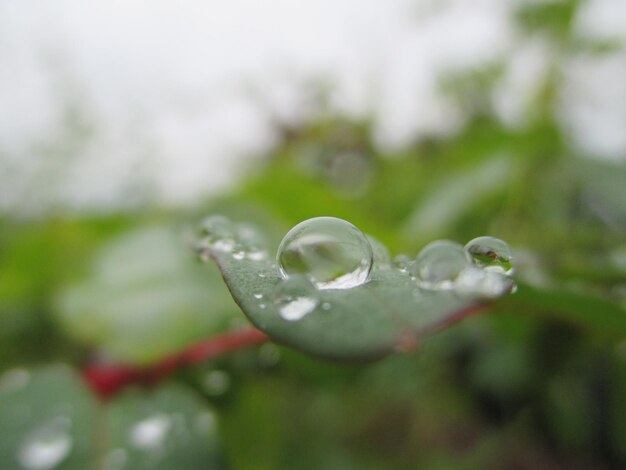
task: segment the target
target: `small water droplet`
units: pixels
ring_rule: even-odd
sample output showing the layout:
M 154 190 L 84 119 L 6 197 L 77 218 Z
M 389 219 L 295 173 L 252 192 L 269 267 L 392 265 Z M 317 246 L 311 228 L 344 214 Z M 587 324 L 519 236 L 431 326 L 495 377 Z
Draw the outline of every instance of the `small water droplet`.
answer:
M 516 291 L 516 285 L 514 281 L 507 276 L 498 272 L 488 271 L 474 267 L 470 267 L 463 270 L 458 277 L 455 286 L 455 290 L 460 294 L 465 296 L 491 299 L 499 297 Z
M 331 309 L 331 304 L 328 302 L 323 302 L 321 306 L 323 310 L 327 311 Z
M 234 224 L 226 217 L 219 215 L 213 215 L 206 218 L 200 225 L 200 239 L 197 245 L 197 249 L 202 260 L 208 257 L 206 252 L 210 248 L 214 250 L 228 253 L 234 250 L 235 244 L 235 240 L 236 230 Z
M 268 256 L 266 251 L 251 251 L 246 253 L 246 258 L 253 261 L 261 261 L 267 259 L 267 255 Z
M 233 258 L 236 260 L 242 260 L 245 258 L 246 254 L 244 251 L 237 251 L 233 253 Z
M 259 308 L 262 309 L 266 309 L 267 305 L 265 303 L 261 303 L 260 305 L 259 303 Z
M 513 273 L 512 260 L 512 256 L 511 251 L 507 243 L 497 238 L 487 236 L 483 236 L 474 239 L 467 243 L 464 250 L 475 265 L 488 271 L 509 275 Z
M 414 276 L 417 281 L 419 286 L 425 289 L 440 290 L 454 289 L 456 279 L 463 269 L 467 268 L 469 263 L 463 248 L 460 244 L 446 240 L 438 240 L 429 244 L 421 250 L 416 260 L 409 265 L 409 272 Z
M 231 379 L 229 375 L 225 372 L 220 370 L 211 370 L 206 376 L 203 382 L 206 393 L 211 396 L 218 396 L 223 394 L 229 390 L 231 383 Z
M 266 274 L 264 273 L 259 273 L 258 276 L 260 278 L 266 278 Z
M 399 270 L 402 272 L 407 273 L 409 267 L 411 263 L 411 259 L 406 255 L 402 254 L 397 256 L 394 259 L 394 264 L 397 268 Z
M 162 413 L 158 413 L 147 418 L 135 424 L 130 431 L 130 440 L 133 445 L 138 448 L 149 451 L 159 450 L 164 445 L 166 437 L 172 425 L 171 418 L 167 415 Z
M 210 246 L 213 250 L 228 253 L 232 252 L 235 246 L 234 240 L 230 239 L 222 239 L 214 241 Z
M 298 321 L 310 313 L 315 309 L 319 302 L 315 288 L 308 279 L 302 276 L 294 276 L 280 283 L 277 287 L 274 293 L 274 302 L 281 317 L 288 321 Z
M 58 417 L 45 424 L 27 436 L 24 442 L 18 452 L 18 459 L 21 465 L 29 470 L 46 470 L 54 468 L 66 458 L 69 454 L 73 445 L 73 441 L 69 434 L 69 429 L 71 425 L 71 421 L 65 417 Z
M 373 261 L 373 255 L 372 248 L 365 235 L 355 226 L 344 220 L 332 217 L 319 217 L 307 220 L 295 226 L 283 239 L 278 250 L 277 257 L 280 273 L 284 279 L 297 275 L 305 275 L 318 289 L 347 289 L 355 287 L 366 282 L 372 269 Z
M 263 294 L 261 293 L 255 293 L 257 294 L 253 294 L 253 295 L 255 299 L 259 299 L 259 300 L 263 298 Z

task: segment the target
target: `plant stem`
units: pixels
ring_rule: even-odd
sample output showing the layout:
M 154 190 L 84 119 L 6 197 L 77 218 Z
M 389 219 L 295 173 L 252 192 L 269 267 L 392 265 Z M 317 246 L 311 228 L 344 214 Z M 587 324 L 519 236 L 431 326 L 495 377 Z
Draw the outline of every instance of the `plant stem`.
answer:
M 122 363 L 116 364 L 91 364 L 83 369 L 83 376 L 90 388 L 103 399 L 112 397 L 125 387 L 131 384 L 152 385 L 162 380 L 181 367 L 205 361 L 214 357 L 268 341 L 268 335 L 254 328 L 248 328 L 211 337 L 182 351 L 166 357 L 150 366 L 142 367 Z

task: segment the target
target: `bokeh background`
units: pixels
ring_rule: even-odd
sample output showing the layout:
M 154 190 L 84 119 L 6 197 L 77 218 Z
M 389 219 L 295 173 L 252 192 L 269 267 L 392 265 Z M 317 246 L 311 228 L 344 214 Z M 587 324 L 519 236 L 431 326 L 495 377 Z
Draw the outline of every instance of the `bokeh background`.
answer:
M 310 0 L 154 1 L 0 0 L 0 371 L 0 468 L 59 469 L 109 468 L 358 469 L 397 468 L 618 468 L 626 465 L 626 8 L 622 0 Z M 83 385 L 79 369 L 90 363 L 120 362 L 147 365 L 211 335 L 243 327 L 247 323 L 212 266 L 197 263 L 190 245 L 194 226 L 212 212 L 260 226 L 273 246 L 292 225 L 311 216 L 330 215 L 345 218 L 384 242 L 393 254 L 415 255 L 428 242 L 441 237 L 462 242 L 486 233 L 507 240 L 514 249 L 518 279 L 527 290 L 428 340 L 415 355 L 396 355 L 372 364 L 333 364 L 269 344 L 181 370 L 153 390 L 129 389 L 104 407 Z

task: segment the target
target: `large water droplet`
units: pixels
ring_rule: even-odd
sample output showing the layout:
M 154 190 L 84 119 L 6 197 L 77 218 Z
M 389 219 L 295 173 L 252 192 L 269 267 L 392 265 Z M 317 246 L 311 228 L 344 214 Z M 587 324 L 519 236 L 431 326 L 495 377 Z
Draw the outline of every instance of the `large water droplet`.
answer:
M 288 321 L 298 321 L 310 313 L 315 309 L 319 302 L 318 296 L 315 288 L 308 279 L 302 276 L 293 276 L 279 284 L 274 293 L 274 303 L 281 317 Z
M 512 256 L 511 251 L 507 243 L 497 238 L 486 236 L 482 236 L 472 240 L 465 245 L 465 250 L 468 255 L 475 265 L 488 271 L 509 275 L 513 273 L 512 260 Z
M 172 425 L 171 418 L 165 414 L 160 413 L 151 416 L 135 424 L 130 431 L 130 442 L 136 447 L 144 450 L 151 451 L 160 449 L 165 444 L 165 439 Z
M 24 442 L 18 452 L 18 460 L 23 467 L 29 470 L 46 470 L 54 468 L 66 458 L 69 454 L 73 444 L 72 439 L 69 434 L 69 430 L 71 423 L 69 419 L 64 417 L 58 417 L 42 426 L 26 437 Z
M 355 226 L 344 220 L 332 217 L 320 217 L 307 220 L 297 225 L 285 236 L 280 245 L 277 257 L 280 272 L 284 279 L 296 275 L 305 275 L 318 289 L 348 289 L 362 284 L 367 281 L 373 265 L 373 255 L 372 248 L 365 235 Z
M 416 260 L 409 265 L 409 271 L 416 279 L 419 286 L 425 289 L 442 290 L 453 289 L 457 278 L 463 269 L 467 268 L 469 263 L 463 248 L 460 244 L 446 240 L 438 240 L 429 244 L 421 250 Z

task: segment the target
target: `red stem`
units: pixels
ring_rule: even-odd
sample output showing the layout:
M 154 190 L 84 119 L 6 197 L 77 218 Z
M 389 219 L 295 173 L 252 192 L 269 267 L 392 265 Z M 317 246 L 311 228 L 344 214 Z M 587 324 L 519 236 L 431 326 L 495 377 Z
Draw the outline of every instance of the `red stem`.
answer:
M 173 371 L 184 366 L 201 362 L 217 356 L 268 341 L 269 337 L 258 329 L 249 328 L 214 336 L 189 347 L 181 352 L 166 357 L 151 366 L 142 367 L 125 364 L 91 364 L 83 369 L 83 375 L 89 387 L 103 399 L 113 396 L 126 386 L 131 384 L 152 385 L 169 376 Z

